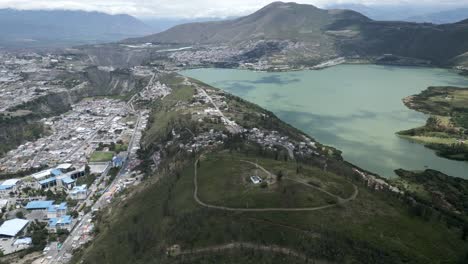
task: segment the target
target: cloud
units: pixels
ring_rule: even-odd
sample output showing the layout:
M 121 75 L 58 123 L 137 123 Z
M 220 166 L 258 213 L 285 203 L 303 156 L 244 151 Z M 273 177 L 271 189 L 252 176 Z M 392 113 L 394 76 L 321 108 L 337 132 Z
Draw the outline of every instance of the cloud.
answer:
M 189 18 L 212 17 L 224 17 L 245 15 L 253 12 L 273 1 L 270 0 L 0 0 L 0 8 L 33 9 L 63 9 L 74 10 L 99 11 L 114 14 L 118 14 L 125 13 L 140 17 L 168 17 Z M 298 0 L 299 3 L 313 4 L 322 7 L 330 4 L 337 3 L 378 4 L 413 4 L 415 1 L 405 0 L 302 0 Z M 468 0 L 419 0 L 417 4 L 450 5 L 468 5 Z

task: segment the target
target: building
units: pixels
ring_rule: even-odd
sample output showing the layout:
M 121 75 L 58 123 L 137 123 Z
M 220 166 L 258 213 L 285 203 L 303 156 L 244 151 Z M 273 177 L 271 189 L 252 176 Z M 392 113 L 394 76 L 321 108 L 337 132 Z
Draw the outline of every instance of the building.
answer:
M 59 229 L 65 229 L 70 231 L 72 226 L 72 217 L 68 215 L 64 215 L 64 216 L 54 218 L 50 218 L 48 222 L 48 229 L 53 232 L 55 232 Z
M 5 221 L 0 227 L 0 236 L 3 237 L 14 237 L 24 229 L 27 225 L 29 221 L 24 219 L 20 219 L 16 218 L 17 219 L 13 219 Z
M 50 200 L 46 200 L 48 201 L 32 201 L 27 204 L 25 208 L 28 210 L 33 210 L 31 211 L 38 210 L 44 211 L 46 210 L 53 205 L 54 201 Z
M 41 180 L 49 177 L 53 175 L 51 173 L 52 169 L 46 169 L 48 170 L 44 170 L 33 174 L 30 176 L 32 177 L 38 181 L 40 181 Z
M 7 207 L 9 203 L 9 200 L 7 199 L 0 199 L 0 209 L 4 208 L 8 208 Z
M 37 180 L 42 189 L 48 189 L 54 187 L 69 189 L 73 188 L 76 179 L 85 175 L 85 167 L 82 168 L 64 173 L 63 173 L 61 169 L 56 168 L 56 169 L 49 170 L 49 175 L 44 177 L 45 173 L 40 175 L 42 180 Z M 67 166 L 61 166 L 64 167 L 69 167 Z
M 88 194 L 88 190 L 86 185 L 83 185 L 79 186 L 75 186 L 69 193 L 69 197 L 74 200 L 84 200 L 87 198 Z
M 252 176 L 251 175 L 250 180 L 253 182 L 251 183 L 258 184 L 262 183 L 262 179 L 260 177 L 256 176 Z
M 20 238 L 16 239 L 16 240 L 13 244 L 13 245 L 18 247 L 23 246 L 28 246 L 32 244 L 32 238 L 30 237 L 22 237 L 24 238 Z
M 124 158 L 119 155 L 112 157 L 112 166 L 115 167 L 120 167 L 122 166 L 124 162 Z
M 18 179 L 10 179 L 5 181 L 1 184 L 0 185 L 0 197 L 4 198 L 9 197 L 10 193 L 12 193 L 16 192 L 20 182 L 22 182 Z
M 51 205 L 47 210 L 47 218 L 58 218 L 63 216 L 67 214 L 68 209 L 67 204 L 66 202 L 63 202 L 57 205 Z

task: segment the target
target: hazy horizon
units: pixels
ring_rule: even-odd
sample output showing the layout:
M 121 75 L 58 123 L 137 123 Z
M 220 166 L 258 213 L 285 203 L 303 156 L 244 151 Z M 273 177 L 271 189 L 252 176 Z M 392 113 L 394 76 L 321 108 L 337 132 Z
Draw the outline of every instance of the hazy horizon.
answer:
M 126 1 L 106 0 L 83 0 L 79 1 L 75 0 L 39 0 L 35 1 L 17 0 L 0 0 L 0 9 L 7 8 L 22 10 L 58 10 L 93 11 L 116 15 L 119 14 L 126 14 L 134 16 L 143 20 L 160 19 L 190 19 L 211 18 L 216 19 L 233 17 L 247 15 L 275 1 L 267 0 L 230 0 L 226 1 L 200 0 L 194 0 L 189 3 L 185 1 L 177 0 L 170 1 L 166 0 L 149 1 L 135 0 Z M 411 15 L 419 13 L 434 12 L 464 7 L 468 7 L 468 0 L 448 1 L 423 0 L 413 4 L 411 1 L 395 0 L 380 1 L 372 0 L 349 0 L 344 1 L 338 0 L 302 0 L 293 2 L 305 4 L 311 4 L 321 8 L 327 8 L 337 6 L 367 7 L 371 9 L 382 9 L 382 7 L 388 7 L 390 12 L 394 9 L 403 9 Z

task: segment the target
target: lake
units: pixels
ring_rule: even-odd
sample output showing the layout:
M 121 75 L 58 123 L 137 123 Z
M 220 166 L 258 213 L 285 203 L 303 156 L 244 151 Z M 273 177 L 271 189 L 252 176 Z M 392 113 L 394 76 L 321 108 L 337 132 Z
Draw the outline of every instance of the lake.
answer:
M 199 80 L 255 103 L 275 113 L 278 117 L 303 131 L 320 142 L 337 148 L 343 151 L 343 157 L 351 163 L 385 177 L 395 177 L 394 170 L 400 168 L 411 170 L 435 169 L 453 176 L 468 178 L 468 162 L 454 161 L 438 157 L 435 152 L 420 145 L 398 137 L 395 132 L 421 126 L 426 122 L 428 116 L 409 109 L 401 102 L 404 97 L 418 93 L 430 86 L 457 86 L 468 87 L 468 79 L 446 69 L 369 65 L 341 65 L 318 71 L 304 71 L 272 73 L 230 69 L 199 69 L 183 71 L 182 74 Z

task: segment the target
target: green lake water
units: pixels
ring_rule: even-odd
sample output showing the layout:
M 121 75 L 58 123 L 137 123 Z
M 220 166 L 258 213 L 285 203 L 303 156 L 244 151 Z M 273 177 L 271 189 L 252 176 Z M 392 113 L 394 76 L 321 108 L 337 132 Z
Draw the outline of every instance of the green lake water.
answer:
M 244 70 L 218 69 L 199 69 L 183 71 L 182 74 L 202 81 L 257 104 L 273 112 L 283 120 L 300 129 L 322 143 L 333 146 L 343 151 L 344 158 L 358 166 L 386 177 L 394 177 L 394 169 L 422 170 L 426 168 L 436 169 L 450 175 L 468 179 L 468 162 L 453 161 L 438 157 L 435 152 L 420 145 L 398 137 L 395 132 L 420 126 L 425 123 L 428 116 L 406 108 L 402 101 L 404 97 L 418 93 L 430 86 L 457 86 L 468 87 L 468 79 L 446 69 L 365 65 L 341 65 L 318 71 L 307 71 L 276 73 L 257 72 Z

